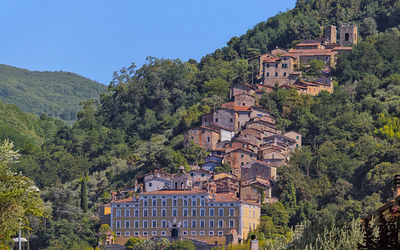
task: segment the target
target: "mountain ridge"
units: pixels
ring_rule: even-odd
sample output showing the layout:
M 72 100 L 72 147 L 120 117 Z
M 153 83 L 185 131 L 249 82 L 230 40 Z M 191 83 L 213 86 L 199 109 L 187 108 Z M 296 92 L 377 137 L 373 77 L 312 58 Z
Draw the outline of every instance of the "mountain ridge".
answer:
M 0 100 L 6 103 L 18 105 L 23 111 L 38 114 L 46 114 L 53 117 L 59 118 L 65 121 L 70 122 L 75 121 L 77 112 L 81 109 L 79 102 L 89 99 L 93 99 L 98 100 L 100 94 L 106 90 L 106 86 L 74 73 L 61 71 L 33 71 L 3 64 L 0 64 Z

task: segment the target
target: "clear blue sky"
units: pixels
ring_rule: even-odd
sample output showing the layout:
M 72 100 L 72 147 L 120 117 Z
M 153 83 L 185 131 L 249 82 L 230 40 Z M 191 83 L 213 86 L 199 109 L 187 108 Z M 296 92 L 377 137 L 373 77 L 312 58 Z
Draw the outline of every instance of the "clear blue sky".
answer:
M 199 1 L 189 0 L 100 0 L 2 0 L 0 4 L 1 37 L 0 42 L 0 63 L 33 70 L 48 71 L 62 70 L 76 73 L 108 85 L 114 72 L 134 62 L 140 67 L 145 61 L 146 56 L 170 58 L 180 58 L 185 61 L 191 58 L 198 60 L 203 56 L 225 45 L 232 36 L 240 36 L 259 22 L 264 21 L 278 13 L 294 7 L 296 0 L 251 0 L 247 1 L 231 0 L 203 0 Z

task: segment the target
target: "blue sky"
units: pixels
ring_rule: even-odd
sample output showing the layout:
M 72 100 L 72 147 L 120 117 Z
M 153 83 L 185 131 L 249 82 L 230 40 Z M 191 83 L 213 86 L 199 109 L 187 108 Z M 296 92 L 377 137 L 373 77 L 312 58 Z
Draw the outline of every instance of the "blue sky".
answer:
M 203 56 L 225 45 L 232 36 L 240 36 L 259 22 L 264 21 L 278 13 L 294 7 L 296 0 L 265 1 L 211 0 L 194 1 L 190 0 L 140 0 L 36 0 L 6 0 L 0 2 L 0 30 L 1 34 L 0 45 L 0 63 L 33 70 L 66 71 L 73 72 L 108 85 L 114 72 L 134 62 L 140 67 L 145 61 L 146 56 L 170 58 L 179 58 L 185 61 L 191 58 L 198 60 Z

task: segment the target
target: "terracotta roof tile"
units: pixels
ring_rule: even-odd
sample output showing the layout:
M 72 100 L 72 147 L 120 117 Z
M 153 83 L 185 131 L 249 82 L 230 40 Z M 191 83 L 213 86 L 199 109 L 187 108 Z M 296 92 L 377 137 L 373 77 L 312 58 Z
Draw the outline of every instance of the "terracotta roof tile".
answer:
M 143 193 L 143 195 L 172 195 L 189 194 L 208 194 L 205 190 L 199 189 L 195 188 L 197 189 L 185 190 L 160 190 L 148 192 Z

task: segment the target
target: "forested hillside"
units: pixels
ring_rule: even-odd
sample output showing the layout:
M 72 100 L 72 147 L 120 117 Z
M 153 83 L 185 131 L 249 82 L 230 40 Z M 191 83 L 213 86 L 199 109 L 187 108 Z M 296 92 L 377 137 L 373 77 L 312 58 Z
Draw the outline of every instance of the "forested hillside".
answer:
M 23 111 L 38 114 L 44 114 L 71 122 L 76 119 L 76 115 L 80 108 L 79 103 L 90 98 L 98 99 L 99 94 L 105 90 L 106 86 L 93 81 L 73 73 L 63 72 L 47 72 L 31 71 L 27 70 L 0 64 L 0 101 L 18 105 Z
M 303 148 L 295 152 L 288 165 L 279 169 L 279 180 L 277 184 L 280 202 L 263 206 L 261 224 L 255 233 L 259 235 L 261 248 L 288 241 L 294 249 L 316 248 L 325 230 L 339 234 L 348 228 L 350 236 L 326 238 L 327 249 L 337 249 L 340 244 L 354 248 L 361 238 L 350 230 L 357 230 L 358 224 L 347 227 L 342 226 L 366 215 L 391 198 L 391 180 L 394 173 L 400 172 L 400 129 L 399 125 L 400 107 L 400 46 L 399 15 L 400 1 L 369 0 L 323 1 L 297 1 L 296 8 L 258 24 L 241 37 L 231 39 L 227 46 L 203 57 L 200 62 L 151 58 L 139 69 L 134 64 L 114 74 L 114 79 L 106 93 L 101 94 L 99 101 L 85 101 L 73 127 L 61 127 L 54 137 L 37 149 L 22 156 L 16 168 L 34 180 L 41 190 L 47 206 L 48 219 L 33 229 L 38 240 L 31 244 L 37 247 L 58 249 L 97 244 L 98 221 L 91 216 L 100 202 L 109 202 L 111 190 L 133 185 L 135 175 L 162 168 L 174 172 L 181 166 L 200 159 L 206 153 L 196 146 L 183 147 L 183 131 L 200 123 L 200 115 L 207 113 L 227 99 L 229 86 L 234 83 L 251 81 L 252 72 L 259 70 L 247 59 L 278 46 L 287 47 L 302 39 L 317 37 L 320 25 L 354 22 L 358 24 L 362 41 L 355 45 L 352 52 L 339 58 L 333 76 L 338 83 L 332 96 L 324 91 L 317 96 L 300 95 L 294 90 L 277 89 L 261 98 L 259 104 L 273 113 L 281 130 L 298 130 L 304 139 Z M 87 175 L 88 181 L 89 212 L 80 209 L 80 182 Z M 290 229 L 301 223 L 306 225 L 304 234 L 294 240 Z

